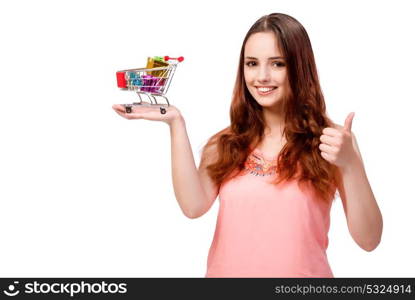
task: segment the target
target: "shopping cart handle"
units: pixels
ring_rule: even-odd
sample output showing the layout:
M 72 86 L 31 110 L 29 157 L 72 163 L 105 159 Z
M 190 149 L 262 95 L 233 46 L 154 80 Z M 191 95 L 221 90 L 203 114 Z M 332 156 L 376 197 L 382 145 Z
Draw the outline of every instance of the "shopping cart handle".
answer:
M 177 61 L 181 62 L 185 59 L 183 58 L 185 57 L 181 56 L 177 58 L 170 57 L 168 56 L 164 56 L 164 60 L 166 61 L 174 59 L 175 60 L 179 60 Z

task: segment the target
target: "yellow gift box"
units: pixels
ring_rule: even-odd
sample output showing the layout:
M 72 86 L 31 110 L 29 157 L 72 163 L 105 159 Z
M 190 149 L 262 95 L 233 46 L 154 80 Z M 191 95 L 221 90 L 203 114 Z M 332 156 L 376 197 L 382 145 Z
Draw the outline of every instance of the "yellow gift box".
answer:
M 148 69 L 153 68 L 164 67 L 169 65 L 169 63 L 167 62 L 160 61 L 159 59 L 155 59 L 151 57 L 148 57 L 147 61 L 147 65 L 146 68 Z M 160 77 L 164 77 L 164 73 L 165 75 L 167 72 L 167 70 L 162 70 L 158 71 L 148 71 L 147 74 L 150 75 Z

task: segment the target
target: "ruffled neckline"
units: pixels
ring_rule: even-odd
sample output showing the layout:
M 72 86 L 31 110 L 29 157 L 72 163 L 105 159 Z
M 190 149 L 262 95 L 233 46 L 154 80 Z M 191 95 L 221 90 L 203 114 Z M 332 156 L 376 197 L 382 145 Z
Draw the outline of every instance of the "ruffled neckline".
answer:
M 276 174 L 277 166 L 278 155 L 276 155 L 272 158 L 264 156 L 262 152 L 258 148 L 254 148 L 249 155 L 244 165 L 246 170 L 252 174 L 256 176 L 264 176 Z

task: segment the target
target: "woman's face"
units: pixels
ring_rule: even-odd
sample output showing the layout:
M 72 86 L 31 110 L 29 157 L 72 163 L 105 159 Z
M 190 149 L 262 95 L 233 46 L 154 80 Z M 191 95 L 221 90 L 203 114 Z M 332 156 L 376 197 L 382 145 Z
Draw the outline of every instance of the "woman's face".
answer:
M 245 82 L 249 91 L 256 101 L 263 107 L 271 108 L 275 108 L 289 88 L 287 73 L 286 62 L 281 53 L 278 46 L 278 42 L 273 32 L 259 32 L 251 35 L 248 39 L 245 46 L 244 69 Z

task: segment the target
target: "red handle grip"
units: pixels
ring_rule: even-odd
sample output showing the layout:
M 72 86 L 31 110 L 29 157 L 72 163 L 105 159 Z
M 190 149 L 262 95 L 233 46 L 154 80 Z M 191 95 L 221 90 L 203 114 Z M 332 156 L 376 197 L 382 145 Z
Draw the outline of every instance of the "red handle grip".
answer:
M 181 62 L 185 59 L 183 58 L 185 57 L 181 56 L 177 58 L 170 57 L 168 56 L 164 56 L 164 60 L 167 61 L 171 59 L 174 59 L 179 61 L 180 62 Z

